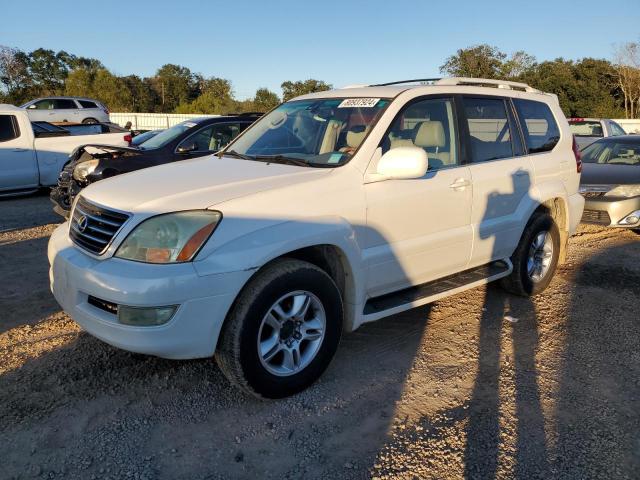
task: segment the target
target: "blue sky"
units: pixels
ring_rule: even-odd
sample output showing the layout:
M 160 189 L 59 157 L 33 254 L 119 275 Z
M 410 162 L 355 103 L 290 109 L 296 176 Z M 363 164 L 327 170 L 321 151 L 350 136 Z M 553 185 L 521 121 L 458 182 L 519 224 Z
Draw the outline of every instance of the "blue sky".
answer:
M 372 83 L 402 79 L 439 76 L 439 66 L 457 49 L 481 43 L 494 45 L 508 53 L 522 49 L 542 60 L 562 57 L 575 59 L 587 56 L 611 59 L 614 44 L 629 41 L 640 41 L 640 0 L 618 0 L 612 4 L 588 0 L 578 2 L 558 0 L 500 1 L 487 2 L 462 0 L 433 2 L 413 0 L 365 1 L 252 1 L 230 0 L 224 1 L 168 0 L 118 2 L 51 0 L 4 0 L 0 9 L 0 44 L 28 50 L 43 47 L 98 58 L 115 74 L 149 76 L 164 63 L 178 63 L 206 76 L 219 76 L 231 80 L 238 98 L 251 97 L 257 88 L 265 86 L 279 93 L 282 81 L 317 78 L 339 86 L 355 83 Z

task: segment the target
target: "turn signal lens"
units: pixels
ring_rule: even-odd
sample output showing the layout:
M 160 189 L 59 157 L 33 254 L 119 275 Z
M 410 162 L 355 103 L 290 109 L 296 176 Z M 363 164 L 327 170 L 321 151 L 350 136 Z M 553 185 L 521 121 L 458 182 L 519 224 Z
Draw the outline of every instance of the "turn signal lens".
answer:
M 189 239 L 180 252 L 177 257 L 177 261 L 182 262 L 190 260 L 195 254 L 203 244 L 213 231 L 216 225 L 214 224 L 210 224 L 205 226 L 199 230 Z

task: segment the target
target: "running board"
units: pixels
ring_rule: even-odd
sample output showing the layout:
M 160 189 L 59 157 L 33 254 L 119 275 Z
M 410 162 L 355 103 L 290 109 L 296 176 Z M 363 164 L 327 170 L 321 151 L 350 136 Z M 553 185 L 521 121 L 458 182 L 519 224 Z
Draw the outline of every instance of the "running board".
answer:
M 514 270 L 510 259 L 504 259 L 470 269 L 429 282 L 380 296 L 371 298 L 366 302 L 363 313 L 363 323 L 377 320 L 381 318 L 427 304 L 437 300 L 490 282 L 507 276 Z

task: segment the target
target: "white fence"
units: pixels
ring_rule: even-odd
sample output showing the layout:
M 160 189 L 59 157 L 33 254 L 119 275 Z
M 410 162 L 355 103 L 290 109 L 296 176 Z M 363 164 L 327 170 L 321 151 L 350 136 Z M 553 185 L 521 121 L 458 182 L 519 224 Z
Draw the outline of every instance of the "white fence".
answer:
M 131 122 L 132 129 L 146 130 L 165 129 L 189 119 L 201 117 L 214 117 L 220 115 L 186 114 L 139 113 L 111 113 L 110 118 L 112 122 L 124 127 L 127 122 Z M 633 133 L 640 134 L 640 119 L 615 119 L 627 133 Z
M 614 119 L 628 134 L 640 134 L 640 119 Z
M 131 128 L 138 130 L 152 130 L 169 128 L 186 120 L 203 117 L 215 117 L 220 115 L 186 114 L 174 114 L 152 113 L 116 113 L 112 112 L 110 115 L 110 121 L 124 127 L 127 122 L 131 122 Z

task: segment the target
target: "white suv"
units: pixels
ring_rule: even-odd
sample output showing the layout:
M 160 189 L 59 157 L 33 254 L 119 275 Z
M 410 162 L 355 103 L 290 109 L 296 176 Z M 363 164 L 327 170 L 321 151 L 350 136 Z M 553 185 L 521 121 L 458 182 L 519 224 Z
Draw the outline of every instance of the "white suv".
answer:
M 33 100 L 20 107 L 27 109 L 28 115 L 31 121 L 42 121 L 56 123 L 85 123 L 89 124 L 98 123 L 105 123 L 109 122 L 109 111 L 103 104 L 96 100 L 82 97 L 47 97 Z
M 76 201 L 70 221 L 56 229 L 49 243 L 50 279 L 53 293 L 64 309 L 87 331 L 110 344 L 131 351 L 178 359 L 213 356 L 232 382 L 255 395 L 272 398 L 290 395 L 307 387 L 322 374 L 336 351 L 342 331 L 499 279 L 508 290 L 519 295 L 534 295 L 545 289 L 566 253 L 567 240 L 580 222 L 584 201 L 578 191 L 581 161 L 556 97 L 517 83 L 451 77 L 418 86 L 404 83 L 341 89 L 302 96 L 281 105 L 254 124 L 218 155 L 155 167 L 93 184 Z

